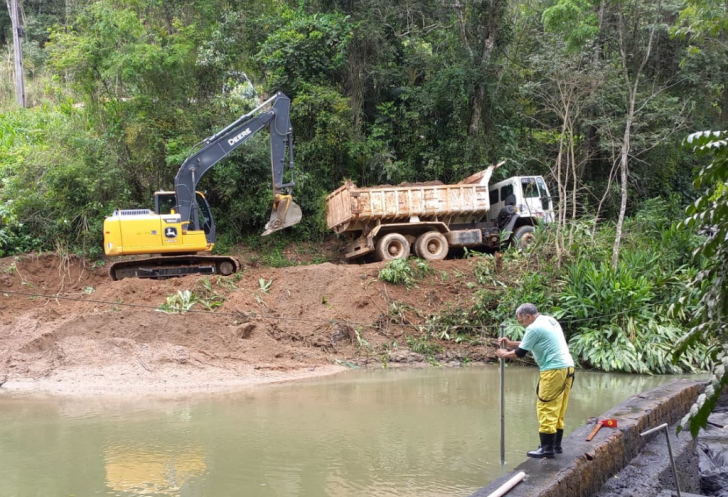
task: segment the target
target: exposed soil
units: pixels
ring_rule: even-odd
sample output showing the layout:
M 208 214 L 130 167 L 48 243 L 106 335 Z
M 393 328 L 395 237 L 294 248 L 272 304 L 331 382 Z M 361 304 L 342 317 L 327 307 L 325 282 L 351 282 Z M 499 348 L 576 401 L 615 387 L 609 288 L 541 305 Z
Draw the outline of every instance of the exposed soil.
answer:
M 425 361 L 424 357 L 406 350 L 407 337 L 423 333 L 415 326 L 446 309 L 471 305 L 475 260 L 454 260 L 431 263 L 434 272 L 411 288 L 383 283 L 376 277 L 383 264 L 354 265 L 329 263 L 278 268 L 245 267 L 242 273 L 228 278 L 191 276 L 165 280 L 128 279 L 111 282 L 105 267 L 96 267 L 83 260 L 46 254 L 0 259 L 0 378 L 3 389 L 71 394 L 114 394 L 165 393 L 230 389 L 248 385 L 335 373 L 351 365 Z M 187 290 L 209 303 L 223 301 L 210 312 L 200 302 L 191 307 L 191 312 L 173 313 L 158 310 L 169 298 Z M 458 345 L 456 349 L 446 350 L 439 359 L 454 360 L 464 357 L 481 361 L 487 351 L 481 346 Z

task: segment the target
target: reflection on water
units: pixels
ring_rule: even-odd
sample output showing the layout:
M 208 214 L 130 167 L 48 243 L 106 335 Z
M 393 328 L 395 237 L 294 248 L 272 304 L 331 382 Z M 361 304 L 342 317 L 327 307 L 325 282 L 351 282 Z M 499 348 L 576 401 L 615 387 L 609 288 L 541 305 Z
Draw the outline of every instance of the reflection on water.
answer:
M 271 385 L 234 394 L 171 400 L 87 399 L 35 400 L 8 396 L 0 397 L 0 496 L 120 496 L 144 495 L 189 497 L 202 496 L 417 496 L 466 495 L 523 461 L 526 451 L 534 449 L 538 442 L 534 391 L 538 377 L 536 368 L 506 368 L 506 467 L 500 465 L 499 375 L 497 366 L 457 369 L 351 371 L 342 375 L 291 384 Z M 675 378 L 578 372 L 567 415 L 566 433 L 631 396 Z
M 177 496 L 183 485 L 203 476 L 206 471 L 206 464 L 203 449 L 186 448 L 181 452 L 171 452 L 155 451 L 144 449 L 132 449 L 121 446 L 114 446 L 106 449 L 105 454 L 106 486 L 112 490 L 126 492 L 136 495 L 162 495 Z

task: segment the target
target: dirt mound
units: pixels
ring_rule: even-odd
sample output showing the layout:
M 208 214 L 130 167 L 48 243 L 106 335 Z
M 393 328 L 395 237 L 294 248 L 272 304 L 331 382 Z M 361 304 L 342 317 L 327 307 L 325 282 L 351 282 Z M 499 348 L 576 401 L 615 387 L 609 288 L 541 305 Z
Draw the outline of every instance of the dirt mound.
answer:
M 79 259 L 44 255 L 0 259 L 0 344 L 0 381 L 7 376 L 4 388 L 43 390 L 73 393 L 129 393 L 151 391 L 166 392 L 231 388 L 241 385 L 324 374 L 341 370 L 341 363 L 379 361 L 381 354 L 420 332 L 415 326 L 442 309 L 468 305 L 472 297 L 472 260 L 433 262 L 433 273 L 412 289 L 383 283 L 376 278 L 383 264 L 358 265 L 326 264 L 280 268 L 248 268 L 231 278 L 191 276 L 160 281 L 132 279 L 111 282 L 104 267 L 97 267 Z M 184 307 L 189 312 L 173 312 Z

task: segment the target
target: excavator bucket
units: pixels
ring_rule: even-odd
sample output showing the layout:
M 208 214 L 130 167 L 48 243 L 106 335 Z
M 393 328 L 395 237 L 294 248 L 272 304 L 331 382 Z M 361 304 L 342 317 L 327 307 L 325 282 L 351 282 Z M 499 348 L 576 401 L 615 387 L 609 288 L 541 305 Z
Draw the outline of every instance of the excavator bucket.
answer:
M 276 200 L 274 203 L 270 218 L 265 227 L 266 228 L 262 235 L 265 236 L 274 232 L 299 223 L 302 217 L 302 213 L 300 208 L 292 199 L 291 195 L 276 195 Z

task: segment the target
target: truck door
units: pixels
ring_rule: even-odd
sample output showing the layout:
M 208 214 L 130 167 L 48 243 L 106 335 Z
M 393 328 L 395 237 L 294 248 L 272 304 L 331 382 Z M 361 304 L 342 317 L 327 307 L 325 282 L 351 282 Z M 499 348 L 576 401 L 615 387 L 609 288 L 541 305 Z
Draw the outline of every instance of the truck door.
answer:
M 545 183 L 541 177 L 521 177 L 521 183 L 522 197 L 518 203 L 519 213 L 523 216 L 530 216 L 539 218 L 548 222 L 549 218 L 552 213 L 550 199 Z
M 514 195 L 514 185 L 518 186 L 517 178 L 512 178 L 489 187 L 489 201 L 490 205 L 488 213 L 488 221 L 496 221 L 501 210 L 506 204 L 506 200 L 510 197 Z
M 555 219 L 554 214 L 553 203 L 552 199 L 545 182 L 541 176 L 536 177 L 536 178 L 541 197 L 541 205 L 544 212 L 544 216 L 543 220 L 546 222 L 553 222 Z

